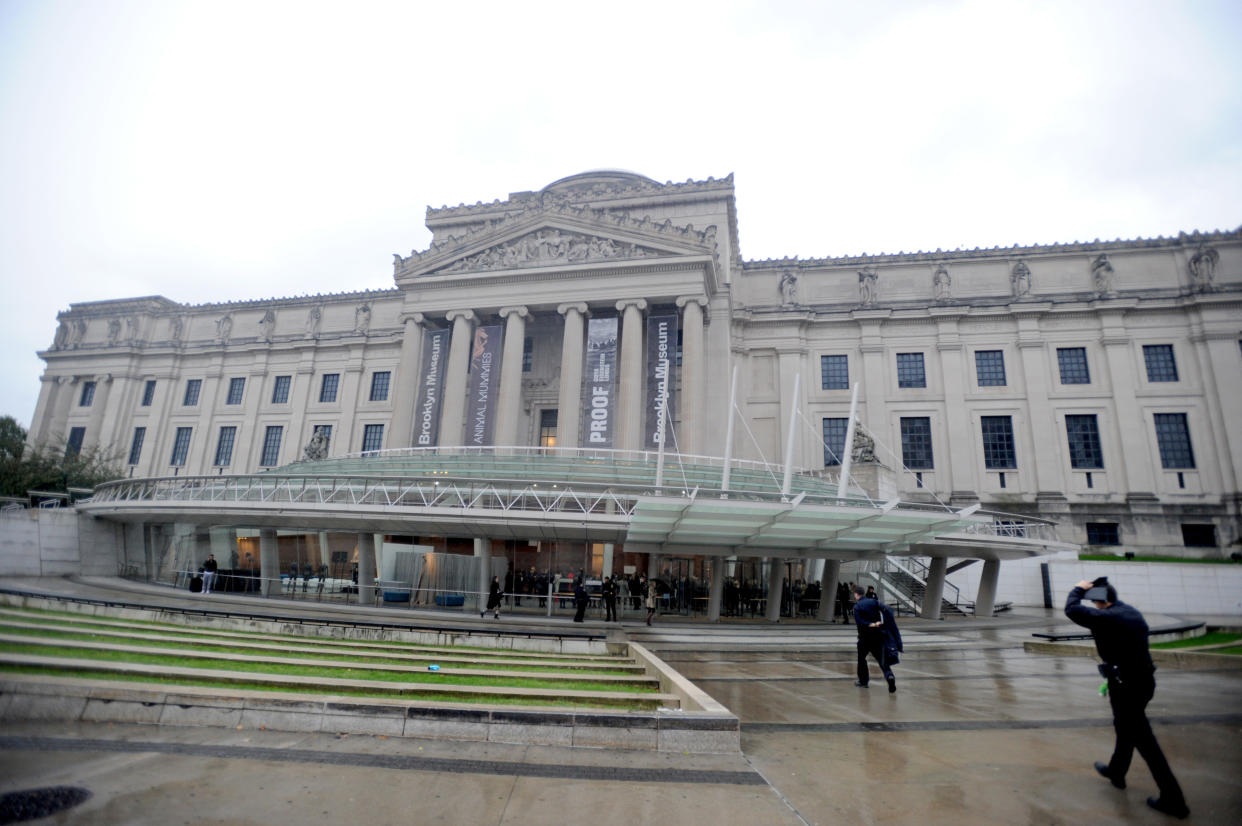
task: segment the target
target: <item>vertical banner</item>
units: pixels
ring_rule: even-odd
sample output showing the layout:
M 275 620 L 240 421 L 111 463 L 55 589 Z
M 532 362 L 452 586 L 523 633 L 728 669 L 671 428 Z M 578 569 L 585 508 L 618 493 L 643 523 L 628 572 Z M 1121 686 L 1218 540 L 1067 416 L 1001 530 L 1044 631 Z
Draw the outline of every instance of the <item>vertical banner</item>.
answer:
M 415 445 L 420 447 L 437 446 L 443 393 L 443 387 L 450 330 L 424 330 L 421 363 L 415 411 L 416 421 Z
M 491 446 L 493 441 L 501 358 L 502 326 L 495 325 L 476 328 L 471 349 L 468 388 L 467 411 L 467 431 L 466 444 L 473 446 Z
M 584 372 L 586 379 L 586 410 L 583 418 L 587 422 L 585 444 L 590 447 L 609 448 L 613 446 L 618 317 L 589 319 L 588 326 L 586 368 Z
M 645 430 L 644 447 L 656 448 L 665 440 L 666 430 L 672 426 L 675 415 L 674 391 L 678 322 L 676 313 L 649 316 L 647 326 L 647 382 L 645 412 Z M 673 449 L 672 443 L 665 443 L 665 449 Z M 666 406 L 667 410 L 665 417 L 661 415 Z

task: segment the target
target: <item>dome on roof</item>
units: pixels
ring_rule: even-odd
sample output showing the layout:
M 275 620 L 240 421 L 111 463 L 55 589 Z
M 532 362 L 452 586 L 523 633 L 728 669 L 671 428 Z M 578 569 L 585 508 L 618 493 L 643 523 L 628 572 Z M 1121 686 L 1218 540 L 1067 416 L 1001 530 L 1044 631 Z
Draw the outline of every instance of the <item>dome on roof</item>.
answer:
M 542 191 L 551 191 L 567 189 L 572 186 L 584 184 L 609 183 L 642 183 L 659 185 L 656 181 L 645 176 L 630 171 L 614 169 L 597 169 L 580 173 L 559 179 L 545 186 Z

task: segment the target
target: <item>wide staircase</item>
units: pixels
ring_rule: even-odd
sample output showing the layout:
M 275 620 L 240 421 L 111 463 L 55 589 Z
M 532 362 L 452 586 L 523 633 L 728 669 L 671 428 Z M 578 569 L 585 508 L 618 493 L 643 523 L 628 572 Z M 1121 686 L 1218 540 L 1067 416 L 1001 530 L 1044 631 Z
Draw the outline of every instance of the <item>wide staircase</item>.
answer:
M 886 598 L 899 613 L 922 614 L 926 595 L 929 566 L 922 559 L 893 557 L 869 572 L 871 576 L 883 582 Z M 945 618 L 954 617 L 963 617 L 971 615 L 961 602 L 960 589 L 946 581 L 941 602 L 941 616 Z

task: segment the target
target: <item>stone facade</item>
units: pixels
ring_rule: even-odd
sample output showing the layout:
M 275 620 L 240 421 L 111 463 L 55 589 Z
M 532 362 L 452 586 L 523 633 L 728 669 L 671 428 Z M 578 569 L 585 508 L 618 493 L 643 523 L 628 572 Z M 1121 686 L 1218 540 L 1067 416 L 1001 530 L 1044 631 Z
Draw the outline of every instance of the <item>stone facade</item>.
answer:
M 1242 231 L 1163 238 L 819 259 L 742 260 L 732 178 L 662 184 L 628 173 L 593 171 L 493 202 L 428 209 L 429 249 L 393 255 L 395 289 L 192 306 L 154 297 L 74 304 L 60 314 L 31 431 L 32 442 L 79 439 L 114 451 L 134 476 L 240 473 L 299 460 L 308 446 L 329 456 L 414 445 L 426 330 L 449 329 L 438 443 L 465 444 L 471 414 L 466 397 L 472 334 L 481 327 L 502 329 L 493 444 L 582 446 L 591 423 L 583 388 L 593 380 L 582 358 L 590 318 L 618 318 L 616 448 L 639 449 L 643 440 L 646 317 L 675 315 L 680 338 L 670 450 L 723 456 L 733 365 L 740 376 L 734 457 L 782 462 L 795 405 L 794 464 L 822 468 L 857 383 L 860 421 L 885 466 L 916 465 L 896 478 L 900 496 L 1056 518 L 1064 541 L 1117 540 L 1116 551 L 1220 554 L 1238 539 L 1242 448 Z

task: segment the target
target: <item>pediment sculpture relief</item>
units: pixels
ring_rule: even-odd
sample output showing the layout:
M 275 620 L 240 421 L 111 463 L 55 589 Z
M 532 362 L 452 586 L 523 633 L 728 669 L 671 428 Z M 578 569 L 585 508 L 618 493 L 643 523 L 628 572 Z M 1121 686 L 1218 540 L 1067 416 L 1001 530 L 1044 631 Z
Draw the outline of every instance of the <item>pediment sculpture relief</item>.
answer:
M 1215 289 L 1214 279 L 1216 267 L 1219 260 L 1219 252 L 1213 247 L 1200 244 L 1196 251 L 1190 259 L 1189 266 L 1193 289 L 1200 292 L 1209 292 Z
M 497 245 L 451 264 L 439 272 L 454 272 L 507 269 L 516 267 L 541 266 L 615 259 L 625 259 L 661 256 L 665 253 L 634 244 L 615 241 L 611 239 L 564 232 L 554 229 L 543 229 L 504 244 Z

